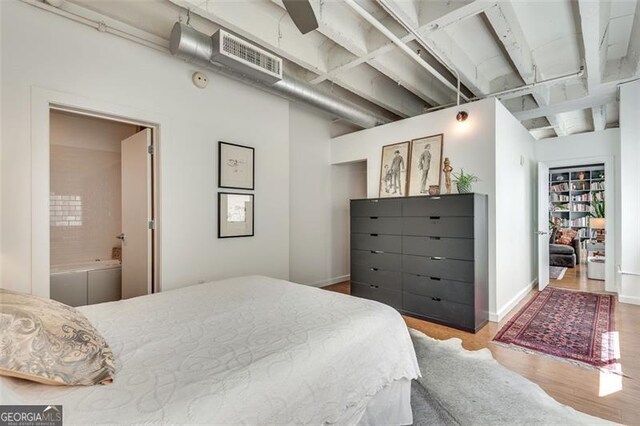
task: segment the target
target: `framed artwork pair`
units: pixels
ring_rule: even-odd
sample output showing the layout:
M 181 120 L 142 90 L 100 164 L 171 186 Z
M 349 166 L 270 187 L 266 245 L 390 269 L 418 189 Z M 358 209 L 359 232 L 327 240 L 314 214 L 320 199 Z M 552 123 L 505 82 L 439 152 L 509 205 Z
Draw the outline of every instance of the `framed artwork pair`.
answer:
M 426 137 L 384 146 L 382 148 L 381 170 L 379 188 L 379 197 L 400 197 L 404 196 L 429 195 L 430 189 L 435 190 L 439 193 L 441 181 L 441 175 L 443 156 L 443 133 Z
M 255 148 L 219 141 L 218 146 L 218 186 L 221 188 L 241 190 L 255 190 Z M 250 237 L 254 235 L 254 194 L 233 192 L 218 192 L 218 238 Z

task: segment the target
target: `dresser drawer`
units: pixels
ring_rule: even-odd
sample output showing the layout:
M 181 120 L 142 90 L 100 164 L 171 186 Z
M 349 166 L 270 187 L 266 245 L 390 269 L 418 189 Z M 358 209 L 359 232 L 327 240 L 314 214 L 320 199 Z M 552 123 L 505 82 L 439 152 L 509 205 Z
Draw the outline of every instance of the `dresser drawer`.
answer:
M 402 253 L 407 254 L 421 256 L 439 256 L 449 258 L 465 260 L 474 260 L 474 239 L 459 238 L 431 237 L 402 236 Z
M 400 254 L 388 253 L 375 253 L 369 250 L 351 250 L 351 264 L 382 269 L 392 271 L 402 271 L 402 258 Z
M 351 233 L 360 233 L 369 234 L 374 233 L 392 235 L 400 235 L 402 230 L 402 221 L 401 217 L 383 217 L 374 216 L 370 217 L 351 217 Z
M 363 284 L 352 282 L 351 285 L 351 295 L 377 301 L 391 306 L 397 309 L 401 309 L 402 305 L 402 293 L 399 291 L 394 291 L 382 288 L 380 286 Z
M 404 273 L 402 280 L 402 287 L 404 292 L 427 297 L 434 297 L 443 299 L 449 301 L 474 306 L 474 287 L 473 283 L 449 280 Z
M 425 217 L 402 217 L 402 235 L 421 236 L 451 237 L 464 238 L 474 238 L 474 219 L 471 217 L 455 217 L 433 216 Z
M 475 315 L 473 306 L 456 303 L 434 297 L 427 297 L 404 292 L 403 295 L 403 311 L 434 319 L 460 327 L 471 329 L 475 329 L 474 318 Z
M 402 199 L 403 216 L 430 216 L 434 215 L 439 216 L 474 216 L 474 197 L 471 193 L 470 195 L 465 195 L 426 197 L 413 197 Z
M 373 267 L 370 267 L 358 265 L 354 265 L 351 271 L 351 281 L 363 284 L 371 285 L 375 285 L 389 290 L 400 291 L 402 290 L 402 273 L 397 271 L 390 271 Z
M 474 283 L 474 262 L 470 261 L 431 257 L 423 257 L 408 255 L 403 255 L 402 258 L 403 271 L 412 274 L 452 280 Z
M 402 237 L 398 235 L 363 234 L 351 234 L 351 249 L 361 250 L 378 251 L 396 253 L 401 253 L 402 243 Z
M 386 200 L 382 199 L 367 199 L 363 200 L 351 200 L 351 216 L 366 216 L 370 217 L 381 216 L 402 216 L 401 204 L 399 199 L 390 199 Z

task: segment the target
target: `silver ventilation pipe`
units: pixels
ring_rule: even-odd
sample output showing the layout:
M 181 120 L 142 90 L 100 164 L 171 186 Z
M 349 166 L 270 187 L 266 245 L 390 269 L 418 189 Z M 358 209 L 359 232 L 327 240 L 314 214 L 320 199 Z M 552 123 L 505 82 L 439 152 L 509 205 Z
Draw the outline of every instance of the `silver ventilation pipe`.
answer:
M 253 79 L 239 72 L 212 61 L 213 49 L 211 36 L 204 34 L 185 24 L 177 22 L 172 29 L 170 40 L 170 50 L 172 54 L 187 61 L 201 65 L 226 76 L 294 102 L 301 102 L 315 107 L 364 128 L 369 128 L 390 122 L 391 120 L 357 105 L 352 102 L 341 99 L 323 90 L 284 73 L 283 79 L 273 84 Z

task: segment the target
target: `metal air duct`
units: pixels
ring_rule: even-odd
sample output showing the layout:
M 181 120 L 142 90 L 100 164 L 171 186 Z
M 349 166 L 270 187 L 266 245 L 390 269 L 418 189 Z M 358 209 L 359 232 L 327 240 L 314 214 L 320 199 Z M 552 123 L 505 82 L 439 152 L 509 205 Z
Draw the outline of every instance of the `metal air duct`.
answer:
M 294 102 L 301 102 L 315 107 L 364 128 L 369 128 L 390 122 L 391 120 L 353 103 L 339 98 L 323 90 L 284 73 L 282 79 L 272 84 L 262 79 L 252 77 L 250 73 L 241 67 L 233 67 L 215 60 L 216 50 L 212 36 L 206 35 L 183 23 L 177 22 L 172 29 L 170 40 L 170 50 L 172 54 L 187 61 L 204 66 L 219 73 Z

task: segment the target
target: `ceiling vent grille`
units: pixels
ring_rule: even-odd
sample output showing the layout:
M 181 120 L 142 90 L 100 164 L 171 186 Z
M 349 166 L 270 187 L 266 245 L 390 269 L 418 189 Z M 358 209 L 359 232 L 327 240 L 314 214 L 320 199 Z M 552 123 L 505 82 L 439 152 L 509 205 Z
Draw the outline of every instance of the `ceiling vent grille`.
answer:
M 282 79 L 282 59 L 238 37 L 223 30 L 219 30 L 212 37 L 214 41 L 214 55 L 211 61 L 221 63 L 247 75 L 257 79 L 270 82 L 272 84 Z

